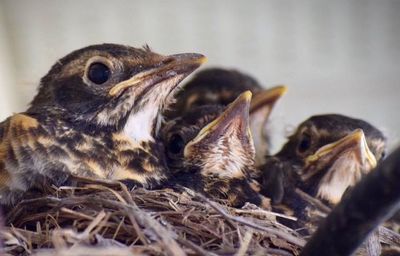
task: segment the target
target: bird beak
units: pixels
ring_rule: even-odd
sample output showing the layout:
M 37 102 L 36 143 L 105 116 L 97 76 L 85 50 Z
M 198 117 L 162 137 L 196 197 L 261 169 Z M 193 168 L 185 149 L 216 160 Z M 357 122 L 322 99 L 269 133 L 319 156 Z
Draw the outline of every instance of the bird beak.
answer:
M 368 147 L 364 133 L 362 129 L 356 129 L 352 133 L 341 139 L 336 142 L 326 145 L 322 147 L 314 154 L 306 158 L 306 165 L 309 166 L 313 165 L 318 162 L 331 162 L 335 160 L 339 155 L 345 153 L 349 151 L 353 152 L 357 158 L 358 162 L 362 165 L 368 165 L 372 168 L 376 168 L 377 162 L 375 157 Z
M 319 183 L 318 196 L 331 202 L 332 203 L 338 203 L 342 195 L 349 186 L 353 186 L 361 179 L 362 175 L 367 173 L 376 167 L 377 161 L 375 157 L 368 147 L 364 133 L 362 129 L 355 129 L 352 133 L 341 139 L 333 143 L 323 146 L 312 155 L 306 158 L 305 171 L 301 176 L 303 181 L 307 181 L 308 180 L 322 170 L 328 170 Z
M 276 102 L 287 92 L 288 88 L 284 85 L 279 85 L 281 86 L 276 86 L 272 88 L 255 93 L 252 100 L 250 110 L 250 114 L 256 112 L 261 108 L 267 106 L 271 109 Z
M 262 165 L 265 161 L 265 156 L 269 154 L 269 140 L 268 135 L 266 129 L 266 125 L 273 108 L 275 104 L 287 91 L 287 87 L 283 85 L 277 86 L 270 89 L 261 91 L 254 94 L 251 104 L 250 109 L 250 125 L 253 137 L 256 150 L 256 165 L 258 166 Z
M 207 61 L 206 57 L 200 54 L 192 53 L 186 53 L 182 54 L 179 54 L 167 56 L 163 61 L 156 65 L 156 67 L 136 74 L 132 77 L 127 80 L 123 81 L 112 87 L 109 93 L 110 96 L 114 96 L 118 95 L 123 91 L 128 88 L 135 86 L 142 85 L 145 87 L 150 87 L 156 84 L 161 84 L 161 82 L 181 75 L 183 77 L 177 81 L 175 85 L 179 83 L 182 79 L 199 67 L 199 66 Z
M 186 145 L 184 151 L 184 161 L 201 169 L 201 174 L 205 177 L 212 177 L 215 175 L 224 179 L 236 178 L 242 180 L 245 176 L 243 170 L 254 167 L 254 161 L 255 151 L 249 125 L 249 111 L 252 94 L 249 90 L 239 95 L 236 100 L 229 105 L 221 115 L 202 129 L 195 138 Z M 221 169 L 221 164 L 225 166 Z
M 209 143 L 215 142 L 225 134 L 228 129 L 236 129 L 239 133 L 247 135 L 250 134 L 249 123 L 249 112 L 252 95 L 251 91 L 247 91 L 238 96 L 238 97 L 235 101 L 231 103 L 221 115 L 216 119 L 203 128 L 193 140 L 188 144 L 193 143 L 197 144 L 201 141 L 205 141 Z

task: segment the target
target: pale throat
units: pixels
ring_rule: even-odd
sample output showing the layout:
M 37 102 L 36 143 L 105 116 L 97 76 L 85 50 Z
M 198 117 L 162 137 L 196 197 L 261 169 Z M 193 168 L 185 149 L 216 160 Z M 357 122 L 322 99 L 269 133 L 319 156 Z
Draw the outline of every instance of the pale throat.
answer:
M 154 135 L 156 135 L 152 133 L 154 127 L 157 131 L 161 123 L 161 114 L 159 114 L 159 107 L 153 104 L 148 104 L 137 112 L 130 115 L 124 128 L 123 131 L 127 136 L 136 142 L 140 143 L 143 142 L 154 142 L 155 140 Z
M 138 112 L 131 113 L 123 130 L 126 135 L 133 140 L 138 143 L 147 142 L 156 142 L 154 137 L 158 134 L 162 121 L 161 109 L 165 109 L 172 99 L 173 98 L 173 94 L 169 97 L 168 97 L 171 92 L 172 88 L 176 86 L 184 77 L 184 75 L 176 75 L 157 84 L 151 92 L 152 97 L 148 100 L 147 104 L 141 107 Z
M 242 147 L 242 143 L 237 135 L 228 132 L 212 146 L 208 148 L 208 151 L 206 155 L 200 158 L 203 160 L 202 166 L 203 166 L 202 174 L 206 176 L 216 174 L 218 177 L 223 178 L 240 177 L 242 176 L 246 166 L 253 166 L 252 158 L 248 158 L 246 150 Z

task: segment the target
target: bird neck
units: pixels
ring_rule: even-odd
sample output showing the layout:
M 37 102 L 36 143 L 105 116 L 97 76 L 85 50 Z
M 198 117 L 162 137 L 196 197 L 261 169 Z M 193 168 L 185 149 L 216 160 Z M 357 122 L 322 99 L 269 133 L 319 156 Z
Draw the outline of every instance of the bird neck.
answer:
M 162 116 L 159 112 L 159 108 L 155 106 L 149 104 L 144 107 L 137 112 L 130 114 L 123 129 L 123 133 L 127 135 L 130 138 L 137 143 L 154 142 L 160 126 L 162 118 Z

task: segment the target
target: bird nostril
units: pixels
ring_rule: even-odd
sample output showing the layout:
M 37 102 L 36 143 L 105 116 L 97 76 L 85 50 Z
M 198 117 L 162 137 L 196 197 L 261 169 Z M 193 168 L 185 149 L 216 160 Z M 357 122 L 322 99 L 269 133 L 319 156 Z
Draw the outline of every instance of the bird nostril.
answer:
M 176 59 L 172 57 L 167 57 L 166 59 L 162 60 L 161 64 L 164 65 L 168 64 L 174 61 Z

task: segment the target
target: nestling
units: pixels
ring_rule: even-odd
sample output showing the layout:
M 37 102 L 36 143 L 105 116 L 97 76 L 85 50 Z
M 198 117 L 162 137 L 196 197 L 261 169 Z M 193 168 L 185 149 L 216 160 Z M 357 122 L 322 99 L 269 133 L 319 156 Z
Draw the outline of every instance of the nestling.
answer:
M 295 133 L 289 137 L 288 141 L 278 153 L 274 156 L 267 157 L 266 163 L 263 167 L 263 192 L 269 196 L 275 204 L 283 201 L 286 193 L 296 187 L 310 194 L 331 204 L 338 203 L 346 189 L 354 185 L 366 174 L 373 169 L 384 156 L 386 144 L 386 140 L 383 134 L 376 128 L 363 120 L 351 118 L 343 115 L 331 114 L 314 116 L 300 124 Z
M 249 115 L 251 92 L 247 91 L 242 94 L 226 108 L 217 105 L 211 106 L 202 106 L 194 108 L 181 117 L 168 122 L 162 131 L 162 137 L 166 145 L 167 161 L 173 173 L 173 178 L 170 182 L 174 185 L 179 184 L 207 194 L 208 196 L 219 199 L 227 199 L 231 206 L 242 206 L 246 201 L 259 205 L 270 204 L 258 193 L 259 185 L 252 177 L 257 175 L 254 163 L 255 152 L 249 125 Z
M 170 176 L 167 170 L 162 147 L 155 139 L 159 131 L 163 111 L 172 101 L 172 96 L 182 80 L 205 61 L 205 56 L 198 54 L 181 54 L 165 56 L 152 52 L 148 47 L 138 48 L 113 44 L 103 44 L 90 46 L 76 51 L 59 60 L 41 80 L 37 95 L 26 112 L 13 115 L 0 124 L 0 203 L 11 204 L 17 201 L 25 191 L 39 184 L 38 180 L 45 179 L 58 186 L 66 181 L 70 174 L 107 179 L 124 180 L 147 187 L 158 186 Z
M 249 89 L 253 94 L 250 110 L 250 124 L 256 151 L 256 165 L 258 166 L 262 164 L 270 149 L 270 133 L 268 123 L 269 117 L 276 102 L 285 94 L 287 90 L 286 86 L 276 86 L 266 90 L 259 84 L 257 80 L 249 75 L 239 71 L 220 68 L 210 68 L 199 72 L 188 82 L 183 86 L 184 89 L 178 92 L 176 96 L 177 101 L 167 112 L 167 118 L 172 119 L 183 115 L 189 112 L 194 108 L 201 106 L 214 105 L 220 105 L 225 106 L 232 102 L 242 93 Z

